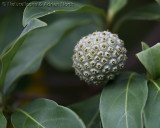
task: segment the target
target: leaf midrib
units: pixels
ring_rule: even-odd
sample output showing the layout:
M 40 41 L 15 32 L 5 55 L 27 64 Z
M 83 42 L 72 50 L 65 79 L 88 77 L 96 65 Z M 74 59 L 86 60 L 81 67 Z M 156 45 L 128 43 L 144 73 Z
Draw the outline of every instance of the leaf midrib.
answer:
M 152 85 L 156 85 L 155 86 L 158 90 L 159 91 L 160 91 L 160 87 L 159 86 L 154 80 L 150 79 L 150 81 L 154 84 Z
M 125 104 L 125 111 L 126 123 L 126 127 L 129 128 L 128 123 L 128 112 L 127 114 L 128 109 L 127 111 L 128 107 L 127 105 L 128 103 L 128 97 L 129 87 L 131 80 L 133 77 L 135 73 L 132 73 L 129 78 L 128 83 L 127 81 L 126 91 Z
M 21 109 L 18 109 L 16 110 L 22 113 L 32 120 L 34 122 L 40 126 L 40 127 L 45 128 L 42 124 L 40 124 L 37 120 L 32 117 L 27 113 Z
M 150 80 L 157 89 L 157 93 L 155 94 L 154 101 L 155 101 L 157 97 L 159 92 L 160 92 L 160 87 L 159 86 L 154 80 L 150 79 Z

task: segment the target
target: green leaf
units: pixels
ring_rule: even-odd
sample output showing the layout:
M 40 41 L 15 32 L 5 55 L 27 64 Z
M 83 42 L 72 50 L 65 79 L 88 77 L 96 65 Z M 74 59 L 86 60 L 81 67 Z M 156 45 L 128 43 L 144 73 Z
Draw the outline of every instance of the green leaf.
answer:
M 87 23 L 91 23 L 83 19 L 65 19 L 61 20 L 58 20 L 52 24 L 44 28 L 38 29 L 36 32 L 36 30 L 28 36 L 27 37 L 14 59 L 8 72 L 7 75 L 5 82 L 5 86 L 4 90 L 5 94 L 10 87 L 17 79 L 23 75 L 29 74 L 35 72 L 39 67 L 43 58 L 50 49 L 57 45 L 57 44 L 63 36 L 65 36 L 68 31 L 82 24 Z
M 99 105 L 100 95 L 97 95 L 91 98 L 76 104 L 74 104 L 68 107 L 70 108 L 80 116 L 84 122 L 87 127 L 88 128 L 100 128 L 101 124 L 100 116 L 99 111 Z
M 64 70 L 68 70 L 72 69 L 72 60 L 73 50 L 78 40 L 79 40 L 84 36 L 88 35 L 88 34 L 93 32 L 94 31 L 98 30 L 98 29 L 95 25 L 91 24 L 86 24 L 88 25 L 84 25 L 76 29 L 69 34 L 63 39 L 51 50 L 50 51 L 47 56 L 47 60 L 48 60 L 50 64 L 59 69 Z
M 123 73 L 114 80 L 114 81 L 108 84 L 107 85 L 104 89 L 101 95 L 100 104 L 100 114 L 102 122 L 103 128 L 143 128 L 143 123 L 142 114 L 147 98 L 147 92 L 148 94 L 147 85 L 147 81 L 143 76 L 133 73 Z
M 50 7 L 48 6 L 41 6 L 33 7 L 28 5 L 25 9 L 24 11 L 23 18 L 23 26 L 26 26 L 29 22 L 30 21 L 33 19 L 38 18 L 51 14 L 62 14 L 72 12 L 91 13 L 95 13 L 100 15 L 101 16 L 105 19 L 105 12 L 101 9 L 94 7 L 95 6 L 85 5 L 80 3 L 67 1 L 63 1 L 64 3 L 68 3 L 69 4 L 70 2 L 70 6 L 53 6 L 56 4 L 63 4 L 58 0 L 52 1 L 52 0 L 51 1 L 33 2 L 29 3 L 32 5 L 32 4 L 37 5 L 46 5 L 47 3 L 51 3 L 54 5 Z
M 22 16 L 20 12 L 19 14 L 20 10 L 21 9 L 16 8 L 12 8 L 11 10 L 11 7 L 8 11 L 1 9 L 0 8 L 0 13 L 2 13 L 2 17 L 0 14 L 0 20 L 1 18 L 0 25 L 0 54 L 1 56 L 2 52 L 4 52 L 5 47 L 9 47 L 8 44 L 10 43 L 18 37 L 19 33 L 21 33 L 23 29 L 23 25 L 22 27 L 21 22 Z M 1 71 L 1 64 L 0 66 L 0 73 Z
M 2 91 L 6 76 L 7 72 L 14 57 L 23 43 L 27 35 L 33 30 L 37 28 L 46 26 L 46 23 L 43 22 L 37 19 L 35 19 L 31 21 L 30 22 L 22 32 L 21 34 L 13 44 L 10 49 L 6 50 L 7 51 L 3 53 L 0 57 L 1 62 L 2 66 L 2 68 L 0 78 L 0 91 Z M 12 75 L 14 75 L 13 73 Z
M 53 128 L 85 128 L 85 126 L 81 119 L 77 116 L 74 112 L 67 108 L 59 105 L 53 101 L 45 99 L 38 99 L 38 100 L 31 102 L 31 103 L 26 105 L 21 108 L 17 109 L 17 111 L 13 113 L 12 117 L 11 117 L 14 128 Z
M 7 121 L 4 115 L 3 114 L 2 110 L 0 110 L 0 128 L 6 128 L 7 126 Z
M 159 128 L 160 124 L 160 115 L 159 117 L 160 113 L 159 109 L 160 103 L 160 79 L 159 79 L 155 81 L 151 80 L 149 82 L 148 87 L 149 91 L 148 89 L 149 92 L 147 102 L 144 110 L 144 114 L 145 128 Z
M 142 48 L 143 51 L 147 49 L 149 49 L 149 47 L 145 42 L 141 42 Z
M 159 66 L 160 62 L 160 58 L 159 60 L 160 54 L 160 49 L 159 51 L 160 47 L 160 43 L 157 43 L 157 44 L 150 48 L 144 51 L 140 52 L 137 54 L 136 55 L 140 61 L 144 66 L 148 72 L 153 78 L 154 79 L 159 78 L 160 76 L 160 64 Z
M 110 0 L 110 2 L 108 10 L 108 14 L 109 20 L 111 18 L 112 19 L 116 13 L 120 10 L 127 4 L 127 0 Z
M 127 13 L 119 19 L 117 23 L 115 25 L 113 29 L 114 32 L 118 31 L 118 30 L 123 23 L 127 20 L 153 20 L 160 21 L 160 6 L 156 3 L 151 3 L 153 4 L 149 4 L 142 6 L 141 6 Z
M 156 3 L 152 3 L 154 4 L 148 4 L 137 8 L 127 14 L 124 18 L 124 19 L 128 19 L 141 20 L 156 20 L 160 21 L 160 6 Z
M 0 17 L 1 21 L 0 22 L 0 54 L 1 54 L 3 50 L 8 44 L 9 43 L 15 39 L 19 34 L 21 31 L 22 33 L 23 28 L 21 24 L 22 15 L 19 12 L 18 14 L 16 9 L 12 9 L 12 10 L 8 12 L 8 11 L 5 12 L 3 17 Z
M 160 0 L 156 0 L 156 1 L 160 6 Z

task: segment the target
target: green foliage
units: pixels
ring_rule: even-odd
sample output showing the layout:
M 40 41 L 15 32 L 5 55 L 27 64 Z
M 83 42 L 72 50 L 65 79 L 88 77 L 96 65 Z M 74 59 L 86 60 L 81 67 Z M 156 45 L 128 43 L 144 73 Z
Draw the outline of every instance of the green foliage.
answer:
M 84 25 L 77 28 L 74 30 L 73 30 L 68 34 L 58 43 L 57 44 L 54 48 L 51 49 L 47 55 L 47 59 L 53 67 L 55 67 L 62 70 L 71 70 L 72 68 L 72 60 L 71 58 L 73 54 L 74 45 L 75 46 L 77 41 L 82 37 L 94 31 L 100 29 L 93 24 L 85 24 L 87 25 L 82 24 Z M 64 28 L 66 24 L 61 24 L 61 26 L 64 25 Z M 75 23 L 74 20 L 73 22 Z
M 148 72 L 152 77 L 154 79 L 160 78 L 160 64 L 159 66 L 160 62 L 160 58 L 159 60 L 160 53 L 159 48 L 160 50 L 160 43 L 157 43 L 156 45 L 148 49 L 137 54 L 136 54 L 141 63 L 142 63 Z
M 75 104 L 74 104 L 68 107 L 70 108 L 80 116 L 84 122 L 87 127 L 88 128 L 101 128 L 101 123 L 99 111 L 99 105 L 100 95 L 97 95 L 93 97 L 82 102 Z
M 158 4 L 154 3 L 152 4 L 148 4 L 137 8 L 127 14 L 124 18 L 124 19 L 128 19 L 141 20 L 156 20 L 160 21 L 160 8 Z
M 1 54 L 3 50 L 7 45 L 9 43 L 13 41 L 19 34 L 23 29 L 21 25 L 20 27 L 21 21 L 21 15 L 15 11 L 18 11 L 16 10 L 11 10 L 13 11 L 6 12 L 4 16 L 1 18 L 0 25 L 1 30 L 0 33 L 0 54 Z M 14 13 L 14 15 L 11 14 Z M 16 21 L 16 25 L 15 23 Z M 9 35 L 11 36 L 8 36 Z
M 86 5 L 79 3 L 75 2 L 71 2 L 74 4 L 72 6 L 62 7 L 64 6 L 53 7 L 55 6 L 51 7 L 45 7 L 47 6 L 37 7 L 36 8 L 34 7 L 27 6 L 24 11 L 23 18 L 23 26 L 26 26 L 29 22 L 30 21 L 33 19 L 38 18 L 51 14 L 62 14 L 72 12 L 90 13 L 95 13 L 101 15 L 104 19 L 105 17 L 105 12 L 102 10 L 98 8 L 92 6 Z M 42 3 L 40 4 L 45 5 L 46 1 L 41 1 L 43 2 L 32 2 L 29 4 L 37 4 Z M 56 1 L 49 1 L 57 4 L 58 0 Z M 63 2 L 65 2 L 64 0 Z M 67 2 L 69 2 L 68 0 Z
M 112 20 L 116 13 L 120 10 L 127 4 L 127 0 L 110 0 L 110 3 L 108 9 L 108 19 L 111 20 Z
M 0 110 L 0 128 L 6 128 L 7 124 L 7 121 L 4 115 L 3 114 L 2 110 Z
M 8 92 L 7 91 L 12 84 L 13 83 L 20 77 L 23 75 L 32 73 L 36 71 L 39 67 L 43 58 L 48 51 L 55 46 L 59 42 L 62 37 L 66 35 L 65 32 L 66 32 L 72 28 L 74 28 L 82 24 L 87 23 L 89 22 L 87 21 L 83 21 L 80 19 L 62 19 L 64 20 L 59 20 L 55 22 L 43 29 L 38 29 L 36 32 L 36 30 L 28 36 L 21 47 L 21 48 L 16 55 L 11 64 L 11 66 L 7 74 L 6 80 L 4 88 L 4 92 Z M 23 53 L 27 54 L 27 57 L 24 59 Z M 16 62 L 22 62 L 20 63 L 16 64 L 18 63 Z M 59 27 L 62 26 L 64 27 Z M 66 25 L 67 23 L 67 27 Z
M 39 99 L 34 101 L 19 108 L 18 109 L 15 103 L 11 104 L 7 97 L 12 97 L 11 93 L 12 87 L 16 86 L 18 81 L 23 75 L 30 74 L 38 70 L 45 56 L 48 63 L 61 70 L 71 70 L 73 49 L 76 43 L 80 38 L 93 32 L 93 31 L 110 29 L 112 31 L 117 31 L 122 24 L 127 20 L 144 20 L 160 21 L 160 0 L 157 0 L 153 3 L 145 4 L 121 14 L 120 12 L 131 1 L 123 0 L 110 0 L 109 6 L 107 11 L 91 5 L 66 0 L 65 2 L 71 3 L 71 6 L 60 6 L 56 7 L 52 6 L 40 6 L 34 7 L 28 5 L 24 10 L 22 23 L 25 28 L 20 35 L 15 40 L 15 38 L 22 29 L 20 23 L 15 20 L 21 18 L 19 14 L 14 15 L 15 11 L 5 12 L 6 16 L 0 15 L 1 20 L 0 23 L 0 62 L 1 60 L 0 70 L 0 128 L 7 128 L 10 124 L 10 119 L 14 128 L 58 128 L 103 128 L 129 128 L 160 128 L 160 114 L 159 110 L 160 102 L 160 98 L 159 94 L 160 90 L 160 42 L 150 48 L 145 42 L 142 42 L 142 51 L 135 55 L 147 70 L 146 76 L 135 73 L 124 72 L 117 76 L 115 80 L 108 82 L 105 86 L 101 94 L 100 94 L 82 102 L 64 107 L 59 105 L 53 101 L 45 99 Z M 59 2 L 59 0 L 47 1 L 35 2 L 31 2 L 30 5 L 44 5 L 48 2 L 55 4 Z M 115 18 L 116 14 L 120 14 L 120 16 Z M 132 38 L 136 38 L 134 34 Z M 3 11 L 0 7 L 0 12 Z
M 35 19 L 31 21 L 30 22 L 27 26 L 22 32 L 21 34 L 16 41 L 12 43 L 12 46 L 3 53 L 1 54 L 0 59 L 2 64 L 2 68 L 0 78 L 0 92 L 4 91 L 3 90 L 3 88 L 5 81 L 6 75 L 9 68 L 10 64 L 12 61 L 14 57 L 23 43 L 28 33 L 37 28 L 46 26 L 46 23 L 43 22 L 37 19 Z
M 145 50 L 149 48 L 149 47 L 145 42 L 141 42 L 142 48 L 142 50 Z
M 100 111 L 102 122 L 104 128 L 117 128 L 115 127 L 124 128 L 143 128 L 142 112 L 147 99 L 148 91 L 147 84 L 147 80 L 142 76 L 135 73 L 123 73 L 115 80 L 107 85 L 103 90 L 100 101 Z
M 18 108 L 14 114 L 12 116 L 12 121 L 14 128 L 22 128 L 23 125 L 23 128 L 28 128 L 32 127 L 37 128 L 58 128 L 56 127 L 63 128 L 85 128 L 84 124 L 83 123 L 80 119 L 74 112 L 67 108 L 62 106 L 57 105 L 54 101 L 49 100 L 45 99 L 39 99 L 35 101 L 34 101 L 31 103 L 22 107 L 23 108 Z
M 160 5 L 160 0 L 156 0 L 159 5 Z
M 160 124 L 159 119 L 160 121 L 160 115 L 159 117 L 160 113 L 159 109 L 160 103 L 160 93 L 159 95 L 160 89 L 160 79 L 159 79 L 155 81 L 154 80 L 150 80 L 148 86 L 149 92 L 147 101 L 144 111 L 144 119 L 146 128 L 150 128 L 154 127 L 155 128 L 159 128 Z
M 143 6 L 136 8 L 135 9 L 130 11 L 123 15 L 115 25 L 113 29 L 113 31 L 117 31 L 118 28 L 119 30 L 119 26 L 123 23 L 128 20 L 149 20 L 149 21 L 153 20 L 160 21 L 160 8 L 158 4 L 157 3 L 153 3 L 151 4 L 143 5 Z

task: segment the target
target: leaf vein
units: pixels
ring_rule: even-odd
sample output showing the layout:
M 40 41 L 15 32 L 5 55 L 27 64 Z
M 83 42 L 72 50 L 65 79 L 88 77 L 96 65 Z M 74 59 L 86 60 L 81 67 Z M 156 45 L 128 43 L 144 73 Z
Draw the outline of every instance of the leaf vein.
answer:
M 127 83 L 126 93 L 125 102 L 125 111 L 126 123 L 126 127 L 129 128 L 128 123 L 128 115 L 127 110 L 128 112 L 128 105 L 127 107 L 128 101 L 128 97 L 129 87 L 131 80 L 133 77 L 135 73 L 132 73 L 129 78 L 129 79 Z
M 42 124 L 40 124 L 37 120 L 32 117 L 26 112 L 21 109 L 17 109 L 17 110 L 25 115 L 33 121 L 40 126 L 40 127 L 45 128 Z

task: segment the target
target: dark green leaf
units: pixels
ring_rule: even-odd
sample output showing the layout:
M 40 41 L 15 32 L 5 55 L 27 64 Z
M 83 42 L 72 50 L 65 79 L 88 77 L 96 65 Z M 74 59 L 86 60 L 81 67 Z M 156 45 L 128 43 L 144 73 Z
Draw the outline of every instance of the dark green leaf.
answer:
M 160 6 L 156 3 L 152 3 L 154 4 L 149 4 L 136 8 L 133 10 L 129 12 L 120 18 L 116 24 L 115 25 L 113 29 L 114 32 L 118 31 L 119 28 L 122 24 L 123 23 L 127 20 L 153 20 L 160 21 Z
M 7 121 L 4 115 L 3 114 L 2 110 L 0 110 L 0 128 L 6 128 L 7 126 Z
M 156 3 L 151 4 L 145 5 L 135 9 L 127 14 L 124 18 L 124 19 L 128 19 L 141 20 L 158 20 L 159 22 L 160 18 L 160 6 Z
M 143 51 L 149 48 L 149 47 L 145 42 L 141 42 L 142 48 Z
M 109 9 L 108 10 L 108 14 L 109 18 L 115 17 L 113 16 L 120 10 L 127 4 L 127 0 L 110 0 Z
M 26 36 L 33 30 L 40 27 L 46 26 L 46 23 L 43 22 L 37 19 L 35 19 L 31 21 L 30 22 L 26 27 L 21 34 L 13 44 L 10 49 L 6 50 L 7 51 L 3 53 L 0 57 L 1 62 L 2 66 L 0 78 L 0 91 L 2 91 L 6 76 L 7 72 L 14 57 L 23 43 L 25 39 Z M 11 74 L 14 75 L 16 74 Z
M 100 128 L 101 124 L 101 122 L 99 112 L 99 105 L 100 95 L 96 95 L 98 96 L 95 96 L 82 102 L 75 104 L 74 104 L 68 107 L 70 108 L 80 116 L 84 122 L 87 127 L 88 128 Z
M 17 110 L 12 116 L 12 123 L 14 127 L 15 128 L 54 128 L 85 128 L 85 126 L 81 119 L 77 116 L 74 112 L 67 108 L 59 105 L 57 104 L 53 101 L 45 99 L 39 99 L 35 101 L 18 109 Z
M 148 89 L 149 92 L 147 102 L 144 110 L 144 114 L 145 128 L 159 128 L 160 126 L 160 113 L 159 109 L 160 105 L 160 78 L 159 80 L 153 81 L 154 80 L 149 81 L 148 87 L 149 91 Z
M 160 64 L 159 66 L 160 62 L 160 58 L 159 60 L 160 54 L 160 49 L 159 51 L 160 47 L 160 43 L 157 43 L 156 45 L 148 49 L 137 54 L 136 55 L 140 61 L 144 66 L 150 75 L 155 79 L 160 77 Z
M 23 18 L 23 25 L 26 26 L 29 22 L 29 21 L 33 19 L 38 18 L 51 14 L 62 14 L 72 12 L 91 13 L 95 13 L 101 15 L 105 20 L 105 12 L 101 9 L 88 5 L 85 5 L 80 3 L 67 1 L 63 1 L 64 3 L 68 3 L 68 4 L 70 3 L 71 4 L 67 6 L 61 5 L 62 6 L 57 6 L 55 5 L 61 4 L 63 3 L 58 0 L 54 1 L 52 1 L 32 2 L 29 4 L 34 5 L 32 4 L 37 5 L 41 5 L 43 6 L 33 7 L 28 5 L 25 9 L 24 11 Z M 44 6 L 44 5 L 48 4 L 51 3 L 54 5 L 50 7 L 48 6 Z
M 22 24 L 21 26 L 21 21 L 22 17 L 20 13 L 17 13 L 17 11 L 13 9 L 11 11 L 4 13 L 4 15 L 5 16 L 1 17 L 0 26 L 0 54 L 1 54 L 3 50 L 8 44 L 9 43 L 13 41 L 19 34 L 23 29 Z
M 72 67 L 72 59 L 73 51 L 74 47 L 78 41 L 79 40 L 84 36 L 86 36 L 88 34 L 93 32 L 94 31 L 98 30 L 98 28 L 92 24 L 87 24 L 89 25 L 84 25 L 81 27 L 80 27 L 73 31 L 62 40 L 48 53 L 47 58 L 51 65 L 52 65 L 57 68 L 65 70 L 70 70 Z
M 101 95 L 100 104 L 100 114 L 102 122 L 103 128 L 143 128 L 143 125 L 142 114 L 147 98 L 147 92 L 148 94 L 147 85 L 147 81 L 143 76 L 133 73 L 122 73 L 112 82 L 107 85 L 104 89 Z
M 47 52 L 57 44 L 62 37 L 66 34 L 65 32 L 69 30 L 87 22 L 88 24 L 88 20 L 72 19 L 62 19 L 64 20 L 59 20 L 48 26 L 44 28 L 39 29 L 36 31 L 35 31 L 28 36 L 27 37 L 14 59 L 8 72 L 7 75 L 5 82 L 5 86 L 4 91 L 5 93 L 11 85 L 21 76 L 23 75 L 32 73 L 36 71 L 39 67 L 43 58 Z

